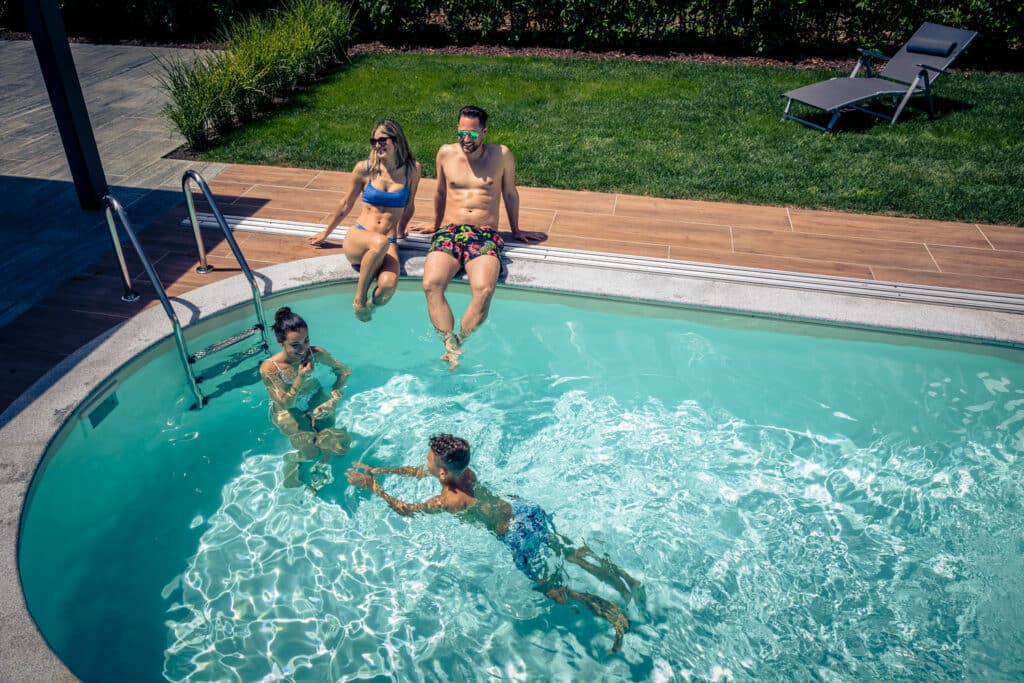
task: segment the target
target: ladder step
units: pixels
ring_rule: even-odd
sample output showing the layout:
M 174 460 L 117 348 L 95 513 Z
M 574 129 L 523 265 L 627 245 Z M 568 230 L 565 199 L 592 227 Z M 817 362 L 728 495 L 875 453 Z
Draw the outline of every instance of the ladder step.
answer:
M 194 363 L 211 354 L 222 350 L 240 342 L 262 331 L 262 326 L 257 324 L 232 336 L 217 342 L 193 354 L 189 358 L 189 362 Z M 253 349 L 261 349 L 265 348 L 265 344 L 259 344 Z M 252 349 L 246 351 L 246 355 L 251 355 L 256 352 Z
M 205 369 L 205 374 L 196 376 L 196 382 L 201 383 L 220 377 L 230 369 L 235 367 L 248 358 L 267 351 L 267 346 L 261 342 L 251 347 L 239 352 L 220 362 L 216 363 Z M 258 367 L 254 366 L 250 368 L 254 378 L 259 377 Z M 217 394 L 216 392 L 208 398 L 212 398 Z

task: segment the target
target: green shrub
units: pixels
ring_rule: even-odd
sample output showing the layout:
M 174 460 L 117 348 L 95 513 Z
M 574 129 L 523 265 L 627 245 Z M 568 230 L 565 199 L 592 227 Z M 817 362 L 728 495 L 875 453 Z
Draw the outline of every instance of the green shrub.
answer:
M 332 0 L 291 0 L 284 8 L 261 17 L 252 16 L 230 22 L 216 37 L 225 48 L 194 60 L 166 60 L 161 82 L 170 97 L 164 112 L 195 151 L 208 145 L 212 134 L 222 134 L 241 121 L 250 120 L 270 108 L 275 100 L 318 77 L 344 57 L 352 37 L 354 18 L 351 7 Z
M 215 100 L 209 84 L 210 71 L 203 57 L 195 62 L 178 59 L 162 61 L 163 73 L 159 76 L 162 87 L 169 93 L 170 101 L 164 106 L 164 113 L 185 138 L 190 147 L 197 149 L 205 145 L 208 139 L 208 127 Z
M 658 52 L 706 50 L 721 53 L 756 54 L 777 57 L 848 55 L 860 44 L 887 49 L 902 43 L 925 20 L 978 30 L 981 36 L 962 61 L 968 65 L 1016 67 L 1023 63 L 1024 9 L 1019 0 L 916 0 L 912 4 L 890 0 L 836 0 L 827 3 L 814 0 L 411 0 L 357 0 L 364 36 L 391 44 L 435 42 L 444 44 L 481 42 L 514 44 L 527 43 L 585 49 L 619 49 L 638 52 Z

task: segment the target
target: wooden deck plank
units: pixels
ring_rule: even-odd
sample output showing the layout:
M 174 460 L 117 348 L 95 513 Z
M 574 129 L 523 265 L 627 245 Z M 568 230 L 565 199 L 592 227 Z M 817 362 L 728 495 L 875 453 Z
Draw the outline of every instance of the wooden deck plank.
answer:
M 982 233 L 975 225 L 948 222 L 923 220 L 897 217 L 861 215 L 794 209 L 790 209 L 794 232 L 798 232 L 908 242 L 986 248 L 991 248 Z
M 750 206 L 687 200 L 665 199 L 627 195 L 619 195 L 613 212 L 617 216 L 623 216 L 725 226 L 739 226 L 789 230 L 790 223 L 787 211 L 784 207 Z
M 942 272 L 1012 279 L 1021 278 L 1024 271 L 1024 254 L 1018 252 L 944 247 L 931 245 L 930 250 Z
M 1024 228 L 1010 226 L 980 225 L 977 226 L 996 250 L 1007 250 L 1011 251 L 1024 252 Z M 1022 261 L 1022 269 L 1024 269 L 1024 261 Z
M 797 233 L 746 228 L 734 228 L 734 249 L 738 252 L 746 252 L 765 255 L 795 257 L 826 261 L 840 261 L 871 266 L 875 265 L 923 270 L 938 270 L 924 245 L 910 243 Z
M 866 279 L 873 279 L 872 271 L 868 266 L 838 261 L 798 258 L 716 250 L 691 249 L 673 246 L 669 250 L 669 258 L 678 260 L 752 268 Z
M 577 236 L 582 242 L 592 238 L 625 242 L 635 241 L 642 243 L 719 250 L 731 250 L 730 230 L 726 227 L 683 223 L 638 217 L 615 216 L 580 212 L 558 211 L 555 216 L 551 232 L 563 237 Z
M 217 176 L 218 180 L 239 183 L 256 183 L 297 188 L 303 188 L 311 182 L 320 171 L 315 170 L 241 164 L 235 164 L 228 167 Z

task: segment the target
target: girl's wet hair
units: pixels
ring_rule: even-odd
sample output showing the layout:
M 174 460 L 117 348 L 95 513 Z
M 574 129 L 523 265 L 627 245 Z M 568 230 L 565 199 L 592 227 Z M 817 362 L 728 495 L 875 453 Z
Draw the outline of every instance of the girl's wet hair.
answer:
M 377 122 L 371 134 L 376 135 L 377 130 L 383 128 L 386 135 L 392 138 L 392 143 L 395 147 L 396 159 L 396 167 L 400 168 L 406 165 L 415 163 L 415 159 L 412 153 L 403 130 L 395 120 L 385 118 Z M 373 174 L 379 173 L 380 158 L 373 154 L 371 149 L 370 162 Z
M 470 459 L 470 446 L 466 440 L 449 434 L 438 434 L 431 437 L 429 442 L 430 448 L 439 459 L 446 469 L 453 474 L 458 474 L 468 466 Z
M 281 307 L 275 313 L 275 321 L 272 328 L 276 338 L 279 343 L 283 343 L 288 333 L 302 329 L 308 329 L 307 323 L 301 316 L 294 312 L 288 307 Z

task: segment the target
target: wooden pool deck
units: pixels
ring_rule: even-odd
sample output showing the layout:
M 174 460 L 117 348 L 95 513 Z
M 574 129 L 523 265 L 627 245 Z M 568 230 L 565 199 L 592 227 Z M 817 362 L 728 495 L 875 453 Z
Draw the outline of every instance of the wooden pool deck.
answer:
M 1024 228 L 701 201 L 658 199 L 631 195 L 520 187 L 522 229 L 545 232 L 552 247 L 882 281 L 1024 295 Z M 122 287 L 113 255 L 103 258 L 59 288 L 7 326 L 0 342 L 0 370 L 4 378 L 0 395 L 0 411 L 61 360 L 92 339 L 156 302 L 139 262 L 127 249 L 128 264 L 142 299 L 132 303 L 121 302 Z M 349 173 L 232 164 L 209 183 L 224 215 L 322 224 L 340 200 L 349 183 Z M 194 272 L 198 262 L 191 231 L 179 224 L 186 215 L 183 203 L 147 227 L 141 239 L 171 297 L 239 273 L 228 246 L 217 231 L 204 230 L 203 236 L 214 271 L 203 276 Z M 298 259 L 335 253 L 342 258 L 339 240 L 326 249 L 312 249 L 304 238 L 240 231 L 235 236 L 253 269 Z M 420 185 L 413 222 L 432 222 L 434 181 L 426 178 Z M 349 215 L 342 223 L 349 226 L 355 217 Z

